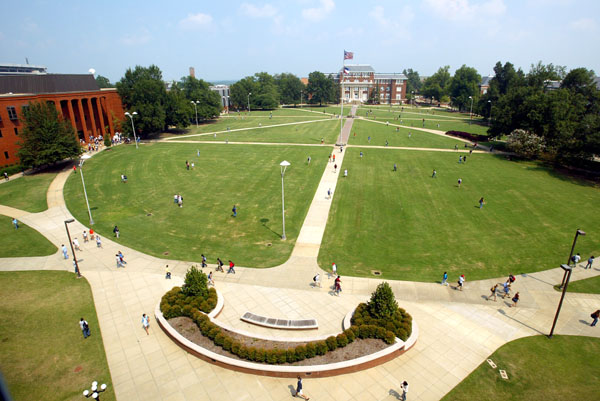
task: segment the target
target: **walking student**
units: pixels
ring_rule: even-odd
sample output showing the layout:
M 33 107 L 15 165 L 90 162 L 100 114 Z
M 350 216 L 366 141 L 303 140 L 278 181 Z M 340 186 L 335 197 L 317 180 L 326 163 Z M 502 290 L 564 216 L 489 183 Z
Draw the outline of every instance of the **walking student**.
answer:
M 315 287 L 319 286 L 317 287 L 321 288 L 320 274 L 318 273 L 313 277 L 314 287 Z
M 147 334 L 148 336 L 149 334 L 149 324 L 150 324 L 148 315 L 147 315 L 144 313 L 142 317 L 142 323 L 143 327 Z
M 233 215 L 233 217 L 237 217 L 237 209 L 236 205 L 233 205 L 232 211 Z
M 309 400 L 309 397 L 305 396 L 303 393 L 303 387 L 302 378 L 299 376 L 297 376 L 298 381 L 297 382 L 295 397 L 300 397 L 306 400 Z
M 459 278 L 458 281 L 458 288 L 461 292 L 462 291 L 465 280 L 465 277 L 463 273 Z
M 90 331 L 88 322 L 82 317 L 80 320 L 79 324 L 84 338 L 85 339 L 90 336 Z
M 598 310 L 597 310 L 593 313 L 591 315 L 593 322 L 591 323 L 591 327 L 597 326 L 596 325 L 600 316 L 600 309 Z
M 15 218 L 12 219 L 12 224 L 14 225 L 15 229 L 18 229 L 19 227 L 18 220 Z
M 443 276 L 442 280 L 441 285 L 445 285 L 448 286 L 448 281 L 447 283 L 448 277 L 448 275 L 446 271 L 445 271 L 443 275 Z
M 230 259 L 229 262 L 229 268 L 227 274 L 231 273 L 235 274 L 235 268 L 234 270 L 235 265 Z
M 402 397 L 402 401 L 406 401 L 407 397 L 407 393 L 408 393 L 409 386 L 407 381 L 403 381 L 403 382 L 401 386 L 402 392 L 403 390 Z
M 171 279 L 171 272 L 169 266 L 170 265 L 166 265 L 165 270 L 166 274 L 165 279 Z
M 591 255 L 587 262 L 587 263 L 584 269 L 589 269 L 587 268 L 591 269 L 595 258 L 593 255 Z
M 493 296 L 495 303 L 496 301 L 496 294 L 497 288 L 499 284 L 497 283 L 493 286 L 492 286 L 490 290 L 491 292 L 490 296 L 487 297 L 487 301 L 488 300 Z
M 511 306 L 512 307 L 516 307 L 518 302 L 520 298 L 519 296 L 519 292 L 517 292 L 513 297 L 512 299 L 513 303 Z

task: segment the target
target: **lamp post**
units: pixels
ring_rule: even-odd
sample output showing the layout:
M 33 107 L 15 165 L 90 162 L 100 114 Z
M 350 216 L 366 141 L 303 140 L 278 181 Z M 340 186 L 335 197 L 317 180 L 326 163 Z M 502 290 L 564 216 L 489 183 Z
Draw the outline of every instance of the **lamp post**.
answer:
M 93 218 L 92 217 L 91 210 L 89 204 L 87 193 L 84 180 L 83 172 L 82 168 L 84 163 L 84 159 L 82 158 L 79 163 L 81 179 L 82 179 L 82 184 L 84 192 L 84 196 L 85 198 L 88 211 L 90 226 L 94 224 Z
M 131 121 L 134 138 L 136 149 L 138 149 L 138 144 L 137 137 L 136 137 L 134 125 L 133 118 L 134 115 L 137 115 L 137 112 L 134 111 L 133 113 L 126 112 L 125 115 L 129 117 Z
M 289 162 L 284 160 L 280 164 L 281 171 L 282 189 L 282 225 L 283 229 L 282 240 L 286 240 L 285 227 L 285 216 L 284 195 L 284 176 L 287 166 L 291 166 Z
M 488 122 L 488 126 L 492 125 L 491 124 L 492 108 L 492 102 L 493 101 L 489 100 L 486 102 L 489 103 L 490 107 L 490 110 Z
M 470 112 L 470 118 L 469 125 L 471 125 L 472 121 L 472 115 L 473 101 L 473 97 L 471 96 L 469 96 L 469 99 L 471 99 Z
M 197 104 L 201 103 L 198 101 L 192 101 L 190 102 L 194 105 L 195 111 L 195 117 L 196 123 L 196 127 L 198 127 L 198 121 L 197 108 Z
M 99 382 L 96 381 L 92 382 L 91 392 L 90 390 L 85 390 L 83 391 L 83 395 L 87 398 L 93 398 L 97 400 L 99 400 L 99 393 L 106 391 L 107 386 L 106 384 L 102 384 L 98 390 L 98 383 Z
M 585 236 L 586 234 L 585 232 L 579 229 L 577 229 L 576 232 L 572 246 L 569 257 L 567 261 L 567 265 L 569 265 L 570 262 L 571 264 L 571 259 L 573 255 L 574 250 L 576 245 L 577 239 L 579 235 Z M 563 287 L 565 284 L 565 278 L 564 276 L 561 284 L 559 288 L 563 288 Z
M 302 103 L 303 93 L 305 92 L 301 91 L 301 97 L 300 108 L 302 108 Z
M 250 103 L 249 99 L 252 94 L 250 91 L 247 96 L 248 100 L 248 113 L 250 113 Z
M 413 107 L 414 107 L 415 103 L 414 94 L 415 92 L 413 91 L 415 90 L 411 91 L 411 99 Z
M 70 219 L 64 221 L 67 234 L 71 249 L 75 266 L 75 270 L 78 278 L 82 277 L 81 276 L 75 252 L 68 227 L 68 224 L 73 222 L 75 221 L 74 219 Z
M 565 272 L 563 279 L 564 286 L 562 292 L 561 296 L 555 317 L 553 323 L 550 333 L 547 338 L 552 338 L 553 334 L 557 321 L 562 305 L 567 288 L 571 275 L 572 271 L 572 267 L 567 264 L 561 264 L 560 268 L 561 267 Z

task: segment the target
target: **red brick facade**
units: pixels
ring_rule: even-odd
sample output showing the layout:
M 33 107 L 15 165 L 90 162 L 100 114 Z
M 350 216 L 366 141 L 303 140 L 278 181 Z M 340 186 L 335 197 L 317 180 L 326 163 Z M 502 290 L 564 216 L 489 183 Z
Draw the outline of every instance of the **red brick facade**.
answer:
M 338 80 L 341 75 L 342 99 L 347 103 L 366 103 L 373 91 L 378 91 L 377 102 L 383 104 L 402 104 L 406 97 L 407 78 L 403 74 L 391 73 L 376 73 L 370 65 L 347 65 L 345 73 L 342 69 L 338 75 Z
M 22 117 L 22 108 L 32 102 L 44 101 L 53 103 L 56 107 L 59 115 L 70 122 L 80 139 L 88 143 L 90 136 L 107 135 L 113 136 L 121 127 L 117 126 L 123 118 L 124 112 L 120 97 L 115 89 L 102 89 L 102 90 L 78 92 L 15 95 L 9 94 L 0 95 L 0 166 L 16 164 L 19 160 L 17 155 L 18 145 L 20 140 L 19 133 L 24 127 Z

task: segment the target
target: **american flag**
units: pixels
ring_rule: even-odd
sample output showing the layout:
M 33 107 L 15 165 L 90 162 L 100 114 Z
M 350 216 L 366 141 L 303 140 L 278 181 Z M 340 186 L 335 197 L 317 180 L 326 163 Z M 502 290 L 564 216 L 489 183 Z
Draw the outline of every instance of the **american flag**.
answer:
M 344 60 L 351 59 L 353 59 L 353 52 L 349 52 L 344 50 Z
M 344 74 L 348 74 L 350 73 L 350 69 L 348 67 L 344 67 L 343 72 Z

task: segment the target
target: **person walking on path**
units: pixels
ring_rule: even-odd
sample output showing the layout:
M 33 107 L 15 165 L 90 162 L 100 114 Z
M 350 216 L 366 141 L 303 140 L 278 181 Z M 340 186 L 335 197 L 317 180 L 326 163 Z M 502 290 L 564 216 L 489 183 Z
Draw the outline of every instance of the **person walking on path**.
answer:
M 339 276 L 337 276 L 334 282 L 334 291 L 337 296 L 339 296 L 341 291 L 342 291 L 341 286 L 341 277 Z
M 150 324 L 148 315 L 147 315 L 144 313 L 142 317 L 142 323 L 143 327 L 147 334 L 148 336 L 149 334 L 149 326 Z
M 335 162 L 335 154 L 332 154 L 332 162 L 336 163 Z
M 338 172 L 337 171 L 337 164 L 334 164 L 334 173 Z
M 348 171 L 346 168 L 344 171 L 344 177 L 347 177 L 348 175 Z
M 233 215 L 233 217 L 237 217 L 237 209 L 236 205 L 233 205 L 232 211 Z
M 462 291 L 465 280 L 465 277 L 463 273 L 459 278 L 458 281 L 458 288 L 461 292 Z
M 587 268 L 591 269 L 595 258 L 594 255 L 591 255 L 587 262 L 587 263 L 584 269 L 589 269 Z
M 18 229 L 19 228 L 19 224 L 17 219 L 15 218 L 12 219 L 12 224 L 14 225 L 15 229 Z
M 89 241 L 87 231 L 84 230 L 82 235 L 83 237 L 84 243 L 87 243 Z
M 331 161 L 331 159 L 332 155 L 330 154 L 328 158 L 328 163 L 332 162 Z
M 219 257 L 218 259 L 217 257 L 217 264 L 216 271 L 219 271 L 224 272 L 223 266 L 224 264 Z
M 572 259 L 571 259 L 574 265 L 575 268 L 579 262 L 580 262 L 581 258 L 580 254 L 578 252 L 576 255 L 572 256 Z
M 229 268 L 227 274 L 231 273 L 235 274 L 236 273 L 235 270 L 235 265 L 230 259 L 229 262 Z
M 8 172 L 3 172 L 3 174 L 5 181 L 9 181 L 9 177 L 7 173 Z
M 593 318 L 593 322 L 591 323 L 591 327 L 597 326 L 596 325 L 600 316 L 600 309 L 592 313 L 591 316 Z
M 329 188 L 327 192 L 327 198 L 330 199 L 331 199 L 332 191 L 331 193 L 331 188 Z
M 479 209 L 482 209 L 484 204 L 485 204 L 484 199 L 482 196 L 479 201 Z
M 495 302 L 496 302 L 496 294 L 497 288 L 499 284 L 497 282 L 496 284 L 492 286 L 490 290 L 491 292 L 491 293 L 487 298 L 488 301 L 491 297 L 493 297 Z
M 61 247 L 63 255 L 63 256 L 65 260 L 69 258 L 68 256 L 68 252 L 67 247 L 63 244 L 62 243 Z
M 436 178 L 437 172 L 434 168 L 433 170 L 432 174 L 432 178 Z
M 121 261 L 121 259 L 119 255 L 120 254 L 117 254 L 115 255 L 116 259 L 116 266 L 117 268 L 122 267 L 123 267 L 123 265 Z
M 302 378 L 299 376 L 297 376 L 298 381 L 297 382 L 295 397 L 300 397 L 308 401 L 310 398 L 304 395 L 303 392 L 303 387 Z
M 519 297 L 519 292 L 517 292 L 513 297 L 512 299 L 513 303 L 513 304 L 509 306 L 512 307 L 516 307 L 518 302 L 520 298 Z
M 503 299 L 507 297 L 505 296 L 509 296 L 510 290 L 510 284 L 508 281 L 503 284 L 503 291 L 504 291 L 503 295 Z
M 117 238 L 119 238 L 120 234 L 120 232 L 116 224 L 113 229 L 114 236 Z
M 204 254 L 201 254 L 202 262 L 201 261 L 201 266 L 202 268 L 207 267 L 207 259 Z
M 82 317 L 80 320 L 79 324 L 84 338 L 85 339 L 91 335 L 88 322 Z
M 448 285 L 447 278 L 448 280 L 448 275 L 446 271 L 445 271 L 443 275 L 443 276 L 442 280 L 441 285 L 446 285 L 446 286 Z
M 166 274 L 165 279 L 171 279 L 171 271 L 168 264 L 167 266 L 166 264 L 165 270 Z
M 78 251 L 82 251 L 82 248 L 81 250 L 80 245 L 77 238 L 75 237 L 72 242 L 74 249 Z
M 128 263 L 124 260 L 124 256 L 123 253 L 119 250 L 117 254 L 119 256 L 121 263 L 123 266 L 123 268 L 125 264 L 126 264 Z
M 207 277 L 208 283 L 209 284 L 213 286 L 214 288 L 215 284 L 213 279 L 213 275 L 212 270 Z
M 314 287 L 315 287 L 319 286 L 317 287 L 321 288 L 320 274 L 318 273 L 313 277 Z
M 409 385 L 407 381 L 403 381 L 402 386 L 401 384 L 402 394 L 402 401 L 406 401 L 407 399 L 407 395 L 409 387 Z
M 101 239 L 99 235 L 97 233 L 96 235 L 96 243 L 98 248 L 101 248 L 102 246 Z
M 395 173 L 397 170 L 397 165 L 398 164 L 394 163 L 393 170 Z
M 332 275 L 335 277 L 337 277 L 337 266 L 335 262 L 333 262 L 332 265 Z

